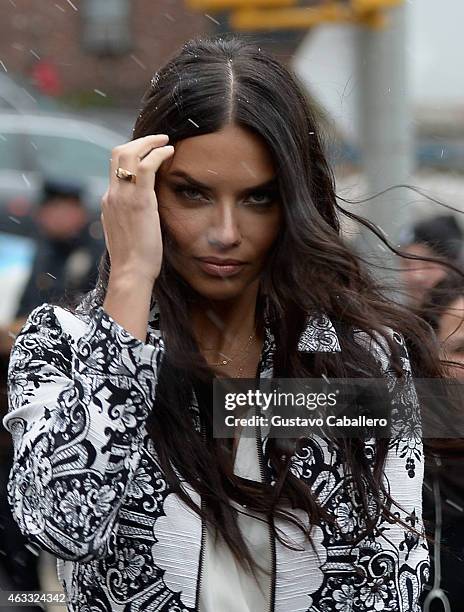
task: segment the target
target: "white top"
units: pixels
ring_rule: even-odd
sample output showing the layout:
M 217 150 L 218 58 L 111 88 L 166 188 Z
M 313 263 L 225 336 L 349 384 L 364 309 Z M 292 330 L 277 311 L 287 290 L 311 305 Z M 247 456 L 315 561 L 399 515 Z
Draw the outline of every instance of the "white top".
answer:
M 260 568 L 266 569 L 268 573 L 256 569 L 256 578 L 241 566 L 222 537 L 214 538 L 214 534 L 209 528 L 207 531 L 200 582 L 199 612 L 268 612 L 270 605 L 271 583 L 271 554 L 269 525 L 267 521 L 255 518 L 256 514 L 234 503 L 237 508 L 251 515 L 238 514 L 238 524 L 254 558 Z M 251 480 L 261 481 L 256 439 L 250 430 L 247 437 L 241 436 L 237 448 L 234 467 L 234 473 Z

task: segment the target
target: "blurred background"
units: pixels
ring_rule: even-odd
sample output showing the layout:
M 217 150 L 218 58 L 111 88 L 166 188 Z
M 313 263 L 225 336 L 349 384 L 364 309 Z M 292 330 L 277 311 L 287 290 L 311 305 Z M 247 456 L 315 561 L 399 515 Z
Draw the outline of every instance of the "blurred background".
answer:
M 464 75 L 458 60 L 464 56 L 464 39 L 460 32 L 464 17 L 464 4 L 459 0 L 220 0 L 40 0 L 2 0 L 0 26 L 0 349 L 2 380 L 1 411 L 6 412 L 5 376 L 11 342 L 32 307 L 71 290 L 85 291 L 92 283 L 104 241 L 99 220 L 100 199 L 106 188 L 111 147 L 129 140 L 143 94 L 154 72 L 188 39 L 199 34 L 236 31 L 255 38 L 295 72 L 320 113 L 339 195 L 347 200 L 368 201 L 345 206 L 375 221 L 393 244 L 399 245 L 403 230 L 418 221 L 447 211 L 429 199 L 437 199 L 460 211 L 464 208 Z M 30 548 L 25 542 L 5 535 L 11 527 L 4 501 L 0 529 L 0 580 L 22 589 L 20 575 L 37 569 L 42 590 L 59 590 L 53 558 Z M 382 257 L 388 258 L 384 248 L 345 223 L 346 236 L 361 248 L 378 248 Z M 9 435 L 1 433 L 5 473 L 8 467 Z M 390 191 L 372 199 L 367 198 L 392 187 Z M 462 228 L 461 216 L 455 213 L 456 223 Z M 396 187 L 407 184 L 417 190 Z
M 347 199 L 364 199 L 386 188 L 405 183 L 418 187 L 428 194 L 461 210 L 464 191 L 464 77 L 456 64 L 464 49 L 459 30 L 464 18 L 464 5 L 458 0 L 406 0 L 348 0 L 336 2 L 329 0 L 63 0 L 31 3 L 26 0 L 3 0 L 0 36 L 0 278 L 3 298 L 0 302 L 0 323 L 8 323 L 15 313 L 34 254 L 34 239 L 37 229 L 34 211 L 41 199 L 43 180 L 57 178 L 81 183 L 83 199 L 91 219 L 89 230 L 93 240 L 102 240 L 98 218 L 99 200 L 106 187 L 110 148 L 129 139 L 144 91 L 152 75 L 185 40 L 197 34 L 236 31 L 256 38 L 295 71 L 319 110 L 326 129 L 328 150 L 336 173 L 338 194 Z M 400 228 L 416 218 L 436 211 L 438 207 L 414 191 L 397 189 L 356 209 L 378 223 L 395 243 Z

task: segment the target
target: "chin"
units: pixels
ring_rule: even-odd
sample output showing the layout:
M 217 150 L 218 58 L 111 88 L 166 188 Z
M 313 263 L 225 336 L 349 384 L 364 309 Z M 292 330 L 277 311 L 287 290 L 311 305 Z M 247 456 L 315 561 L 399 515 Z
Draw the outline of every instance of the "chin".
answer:
M 251 279 L 246 279 L 234 277 L 224 279 L 216 278 L 208 279 L 200 278 L 196 275 L 185 279 L 193 290 L 201 297 L 209 300 L 220 301 L 232 300 L 242 295 L 249 288 Z
M 224 286 L 217 282 L 217 287 L 205 286 L 205 284 L 191 285 L 194 290 L 205 299 L 216 301 L 224 301 L 236 298 L 245 292 L 245 286 L 241 283 L 234 283 L 234 285 Z

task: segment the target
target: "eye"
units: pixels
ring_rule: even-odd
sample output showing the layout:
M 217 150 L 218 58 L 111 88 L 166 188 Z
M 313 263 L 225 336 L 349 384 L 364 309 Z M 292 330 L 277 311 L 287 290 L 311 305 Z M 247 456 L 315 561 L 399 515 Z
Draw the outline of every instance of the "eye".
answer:
M 258 201 L 251 201 L 251 205 L 260 208 L 265 208 L 271 206 L 276 198 L 277 194 L 273 192 L 260 191 L 262 192 L 256 192 L 249 197 L 252 198 L 258 198 Z
M 175 193 L 180 195 L 184 197 L 189 200 L 198 200 L 202 199 L 202 195 L 201 192 L 194 188 L 178 186 L 174 188 Z M 194 194 L 198 194 L 201 196 L 199 197 L 191 197 L 192 192 Z

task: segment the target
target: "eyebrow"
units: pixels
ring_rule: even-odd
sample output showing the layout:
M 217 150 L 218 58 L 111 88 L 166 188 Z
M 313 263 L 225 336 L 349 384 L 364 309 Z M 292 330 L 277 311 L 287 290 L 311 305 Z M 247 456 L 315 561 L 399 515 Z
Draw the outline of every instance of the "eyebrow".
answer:
M 182 170 L 177 170 L 169 174 L 169 177 L 177 177 L 184 178 L 188 182 L 193 185 L 201 188 L 205 190 L 211 191 L 211 188 L 207 185 L 197 180 L 192 177 L 186 172 Z M 242 193 L 247 193 L 258 190 L 265 189 L 276 189 L 278 184 L 277 178 L 276 176 L 271 179 L 263 183 L 245 189 Z

